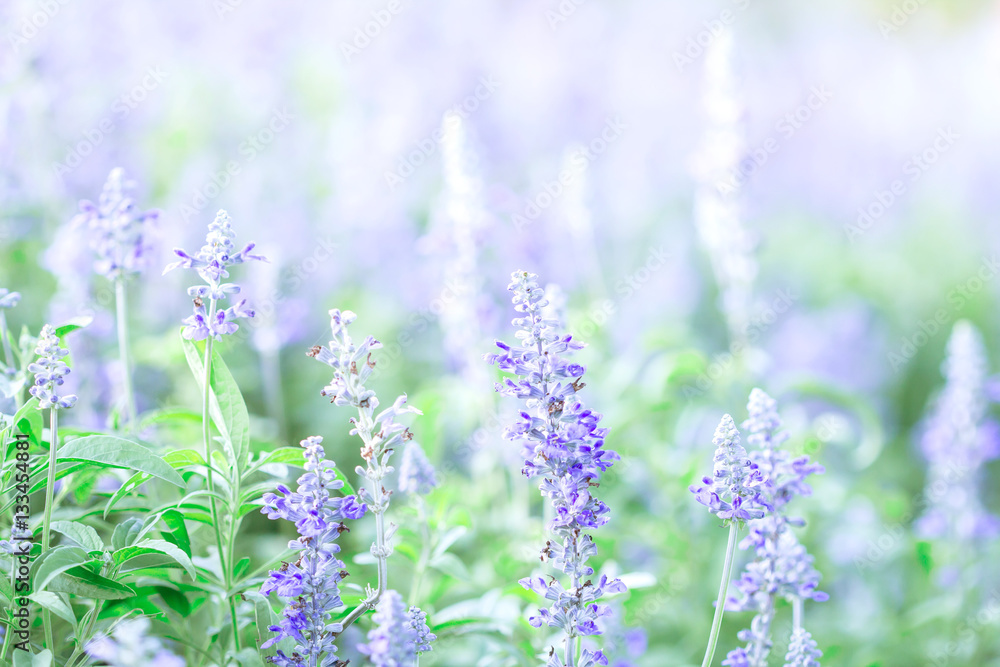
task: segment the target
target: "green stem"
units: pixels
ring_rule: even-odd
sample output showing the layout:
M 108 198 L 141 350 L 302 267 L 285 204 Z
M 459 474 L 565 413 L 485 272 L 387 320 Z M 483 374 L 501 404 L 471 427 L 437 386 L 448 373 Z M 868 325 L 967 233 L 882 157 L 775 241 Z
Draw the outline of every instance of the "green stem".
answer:
M 42 555 L 49 550 L 51 541 L 50 528 L 56 478 L 58 440 L 58 407 L 53 406 L 50 410 L 50 440 L 48 474 L 46 489 L 42 533 Z M 52 650 L 54 659 L 57 654 L 54 643 L 51 614 L 46 608 L 43 612 L 43 624 L 47 649 Z
M 204 362 L 203 409 L 202 413 L 204 454 L 207 466 L 206 471 L 206 480 L 209 493 L 210 511 L 213 529 L 225 586 L 225 597 L 230 598 L 231 572 L 227 562 L 215 494 L 215 487 L 212 468 L 211 423 L 210 407 L 212 367 L 212 356 L 214 337 L 210 334 L 206 340 Z M 239 650 L 239 642 L 238 623 L 235 613 L 232 613 L 231 620 L 235 647 Z M 208 317 L 209 322 L 214 321 L 218 302 L 211 298 Z M 233 600 L 229 600 L 231 612 L 235 612 L 235 605 Z
M 734 557 L 738 525 L 735 521 L 730 524 L 730 530 L 721 583 L 707 649 L 701 667 L 710 667 L 713 661 L 715 651 L 721 626 Z
M 129 330 L 127 292 L 124 279 L 120 278 L 115 280 L 117 316 L 117 328 L 119 351 L 122 368 L 123 385 L 126 413 L 126 431 L 134 428 L 136 420 L 136 409 L 132 375 L 129 341 Z
M 0 307 L 0 337 L 2 337 L 2 342 L 5 358 L 5 364 L 7 369 L 13 371 L 14 367 L 13 353 L 10 344 L 5 314 L 5 310 Z
M 418 561 L 411 586 L 409 601 L 410 605 L 420 606 L 420 600 L 419 596 L 421 591 L 422 581 L 425 575 L 430 555 L 431 544 L 430 543 L 430 533 L 429 522 L 426 515 L 425 504 L 422 496 L 419 493 L 415 495 L 415 503 L 418 515 L 418 520 L 421 526 L 422 538 L 421 552 Z

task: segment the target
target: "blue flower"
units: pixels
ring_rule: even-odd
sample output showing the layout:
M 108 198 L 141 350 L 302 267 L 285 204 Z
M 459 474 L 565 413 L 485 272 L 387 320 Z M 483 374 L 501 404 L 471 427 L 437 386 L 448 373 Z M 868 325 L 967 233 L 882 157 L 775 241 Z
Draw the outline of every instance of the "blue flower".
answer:
M 133 185 L 125 180 L 123 168 L 115 168 L 110 173 L 97 204 L 87 200 L 80 201 L 80 212 L 70 224 L 87 226 L 91 233 L 91 245 L 98 257 L 94 267 L 96 271 L 110 280 L 127 279 L 143 271 L 147 266 L 151 250 L 147 234 L 147 223 L 154 221 L 159 217 L 159 210 L 141 211 L 133 199 L 124 193 Z
M 358 645 L 358 650 L 368 657 L 374 667 L 408 667 L 416 663 L 418 631 L 414 629 L 411 617 L 399 593 L 393 590 L 387 590 L 382 595 L 373 618 L 376 625 L 368 634 L 366 644 Z
M 610 613 L 608 606 L 595 603 L 607 593 L 624 592 L 624 583 L 602 576 L 596 584 L 590 578 L 594 573 L 587 560 L 598 551 L 587 531 L 601 527 L 608 521 L 610 508 L 592 494 L 603 473 L 620 457 L 603 446 L 608 429 L 598 426 L 602 416 L 586 408 L 576 395 L 583 387 L 584 368 L 563 358 L 564 354 L 581 349 L 583 345 L 560 331 L 560 322 L 546 316 L 548 302 L 533 273 L 515 271 L 509 287 L 515 309 L 521 315 L 513 320 L 520 346 L 497 341 L 498 352 L 485 355 L 485 361 L 516 377 L 496 385 L 497 393 L 524 401 L 524 409 L 505 432 L 506 438 L 523 443 L 524 475 L 530 478 L 540 478 L 539 490 L 553 507 L 553 517 L 547 527 L 556 539 L 548 541 L 541 557 L 568 577 L 568 588 L 555 578 L 548 581 L 539 576 L 524 578 L 518 583 L 554 603 L 528 620 L 536 628 L 544 624 L 561 630 L 566 636 L 566 652 L 574 652 L 578 638 L 600 634 L 598 620 Z M 585 650 L 580 665 L 608 664 L 602 652 Z M 548 664 L 562 665 L 553 650 Z
M 336 477 L 334 464 L 326 459 L 321 437 L 314 436 L 300 442 L 305 449 L 305 473 L 298 478 L 298 489 L 294 492 L 280 484 L 276 493 L 264 494 L 262 511 L 270 520 L 283 519 L 294 523 L 301 537 L 289 542 L 289 548 L 299 552 L 299 559 L 271 572 L 261 587 L 261 593 L 266 596 L 273 592 L 286 601 L 280 624 L 268 627 L 275 635 L 261 647 L 265 649 L 289 637 L 296 643 L 295 653 L 290 657 L 280 651 L 271 661 L 284 667 L 308 667 L 334 664 L 336 649 L 334 641 L 341 628 L 339 624 L 329 622 L 329 616 L 344 605 L 340 595 L 339 582 L 346 576 L 345 565 L 337 556 L 340 550 L 336 540 L 346 528 L 343 521 L 360 519 L 368 508 L 353 496 L 333 497 L 330 492 L 340 490 L 345 484 Z
M 431 644 L 437 639 L 436 635 L 431 632 L 426 621 L 426 613 L 415 606 L 411 606 L 409 610 L 409 626 L 412 630 L 414 634 L 415 650 L 417 654 L 433 650 Z
M 17 292 L 12 292 L 5 288 L 0 288 L 0 308 L 13 308 L 18 304 L 21 298 L 21 294 Z
M 29 365 L 27 370 L 35 375 L 34 383 L 29 392 L 38 399 L 40 408 L 72 408 L 75 404 L 78 398 L 73 394 L 60 395 L 57 388 L 64 383 L 64 379 L 72 371 L 62 359 L 70 353 L 60 346 L 60 342 L 51 325 L 45 324 L 41 330 L 35 352 L 37 360 Z
M 822 652 L 817 649 L 817 644 L 808 632 L 800 628 L 793 631 L 789 648 L 785 658 L 785 667 L 820 667 L 820 662 L 816 659 L 822 656 Z
M 412 493 L 425 495 L 438 485 L 434 467 L 427 458 L 419 444 L 414 441 L 410 441 L 406 445 L 403 452 L 399 468 L 399 476 L 397 484 L 398 490 L 403 493 Z
M 711 513 L 728 522 L 733 521 L 741 523 L 763 517 L 768 506 L 760 493 L 764 479 L 757 465 L 750 460 L 740 441 L 740 435 L 731 416 L 727 414 L 723 416 L 713 438 L 715 448 L 713 477 L 703 477 L 701 485 L 692 485 L 688 488 L 695 496 L 696 500 L 707 507 Z
M 149 636 L 150 621 L 145 616 L 132 619 L 123 621 L 114 626 L 111 635 L 99 634 L 86 644 L 85 651 L 90 657 L 111 667 L 185 667 L 185 661 L 165 648 L 156 636 Z
M 227 308 L 217 308 L 218 302 L 241 292 L 238 284 L 220 282 L 229 276 L 228 268 L 252 260 L 267 261 L 263 256 L 250 254 L 255 246 L 252 242 L 239 251 L 235 251 L 235 236 L 230 217 L 224 210 L 220 210 L 213 222 L 209 224 L 205 245 L 193 256 L 180 249 L 173 250 L 180 260 L 169 265 L 164 270 L 164 274 L 176 268 L 188 268 L 196 270 L 206 284 L 190 287 L 187 293 L 193 297 L 194 313 L 184 320 L 183 337 L 192 340 L 202 340 L 211 336 L 218 340 L 239 330 L 237 319 L 254 317 L 255 313 L 247 304 L 245 299 Z

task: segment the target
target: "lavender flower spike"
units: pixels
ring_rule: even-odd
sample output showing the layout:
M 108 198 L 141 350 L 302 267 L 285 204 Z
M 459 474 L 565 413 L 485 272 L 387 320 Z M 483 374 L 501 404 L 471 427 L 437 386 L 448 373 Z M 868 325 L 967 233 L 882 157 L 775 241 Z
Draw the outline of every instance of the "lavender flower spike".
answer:
M 820 667 L 820 663 L 816 658 L 822 657 L 822 652 L 817 649 L 817 645 L 808 632 L 800 628 L 793 631 L 789 648 L 785 658 L 786 662 L 784 667 Z
M 414 441 L 409 441 L 403 451 L 399 472 L 397 487 L 400 492 L 407 493 L 425 495 L 438 485 L 434 467 L 427 458 L 422 448 Z
M 111 635 L 99 635 L 86 644 L 85 651 L 91 658 L 111 667 L 136 667 L 140 665 L 147 667 L 185 667 L 185 661 L 165 648 L 156 636 L 148 636 L 150 621 L 145 616 L 119 622 L 113 630 Z
M 555 514 L 547 527 L 556 539 L 548 541 L 540 556 L 569 578 L 566 586 L 556 578 L 528 577 L 518 583 L 552 602 L 552 607 L 541 609 L 528 620 L 536 628 L 544 624 L 564 632 L 565 644 L 561 659 L 553 648 L 547 664 L 551 667 L 587 667 L 608 662 L 601 651 L 583 650 L 577 662 L 577 647 L 581 637 L 601 635 L 597 621 L 610 613 L 608 606 L 597 603 L 605 594 L 625 591 L 622 581 L 601 576 L 595 583 L 591 578 L 595 570 L 587 562 L 597 551 L 591 536 L 584 531 L 599 528 L 608 521 L 610 508 L 591 494 L 602 474 L 620 457 L 603 446 L 607 430 L 598 426 L 602 416 L 584 407 L 576 395 L 583 387 L 584 368 L 563 358 L 562 354 L 584 347 L 570 336 L 559 332 L 559 322 L 542 314 L 548 303 L 534 273 L 516 271 L 508 288 L 513 294 L 514 309 L 522 315 L 513 320 L 520 345 L 512 346 L 497 340 L 498 353 L 484 355 L 487 362 L 519 378 L 495 385 L 498 393 L 525 401 L 519 419 L 504 432 L 508 439 L 523 442 L 524 474 L 530 478 L 541 477 L 540 492 L 551 502 Z
M 722 418 L 713 438 L 713 443 L 717 447 L 714 459 L 713 477 L 703 477 L 701 485 L 691 485 L 689 489 L 698 502 L 708 507 L 709 511 L 727 522 L 741 523 L 764 516 L 766 504 L 759 493 L 764 480 L 758 466 L 750 461 L 745 450 L 740 443 L 740 435 L 731 416 L 727 414 Z
M 268 261 L 263 256 L 251 254 L 255 244 L 249 244 L 235 253 L 235 235 L 230 216 L 224 210 L 220 210 L 213 222 L 209 224 L 205 245 L 193 256 L 180 249 L 173 250 L 180 260 L 169 265 L 164 270 L 164 274 L 176 268 L 188 268 L 196 270 L 206 284 L 188 288 L 188 294 L 194 298 L 194 313 L 184 320 L 183 337 L 192 340 L 201 340 L 211 337 L 221 341 L 223 335 L 231 335 L 238 330 L 237 320 L 241 318 L 252 318 L 255 314 L 244 299 L 229 308 L 217 309 L 218 302 L 241 292 L 238 284 L 221 282 L 229 276 L 228 268 L 249 260 Z
M 64 383 L 64 379 L 71 371 L 62 358 L 69 354 L 68 350 L 60 347 L 60 342 L 51 325 L 46 324 L 42 328 L 35 351 L 38 360 L 28 366 L 28 371 L 35 374 L 34 385 L 29 389 L 30 394 L 39 400 L 39 407 L 43 409 L 50 408 L 54 410 L 62 408 L 72 408 L 78 399 L 73 394 L 61 395 L 57 388 Z
M 341 550 L 336 540 L 346 528 L 343 521 L 360 519 L 368 508 L 354 496 L 332 497 L 330 493 L 343 487 L 343 482 L 336 477 L 334 464 L 326 459 L 321 437 L 314 436 L 300 442 L 305 449 L 305 472 L 298 480 L 298 489 L 294 492 L 280 484 L 276 493 L 265 493 L 262 511 L 271 520 L 283 519 L 294 523 L 300 537 L 289 542 L 289 548 L 301 553 L 295 563 L 284 563 L 280 569 L 270 572 L 260 591 L 265 596 L 273 592 L 287 601 L 280 624 L 268 628 L 276 635 L 261 646 L 267 648 L 287 637 L 295 641 L 295 650 L 290 657 L 280 650 L 270 661 L 283 667 L 325 667 L 337 664 L 335 638 L 342 630 L 342 624 L 329 622 L 329 615 L 344 606 L 340 596 L 339 583 L 346 575 L 345 565 L 336 555 Z
M 5 288 L 0 288 L 0 308 L 6 309 L 15 307 L 19 302 L 22 296 L 17 292 L 12 292 Z
M 810 495 L 812 490 L 806 480 L 809 475 L 824 472 L 823 466 L 812 463 L 806 455 L 795 459 L 779 446 L 789 438 L 778 415 L 776 401 L 756 387 L 751 392 L 747 406 L 749 417 L 743 425 L 749 432 L 748 440 L 755 448 L 751 456 L 766 479 L 762 493 L 765 503 L 774 509 L 768 516 L 750 522 L 750 534 L 740 544 L 741 549 L 754 548 L 755 556 L 736 583 L 738 594 L 729 597 L 725 604 L 726 611 L 755 611 L 750 627 L 741 631 L 737 637 L 747 645 L 730 652 L 724 666 L 766 667 L 773 643 L 771 637 L 776 601 L 780 598 L 788 599 L 798 611 L 805 600 L 825 601 L 829 597 L 817 588 L 821 576 L 813 566 L 813 559 L 798 541 L 790 528 L 803 522 L 786 515 L 786 506 L 796 495 Z
M 425 620 L 425 614 L 415 607 L 411 607 L 408 612 L 399 593 L 393 590 L 387 590 L 383 595 L 373 619 L 377 625 L 368 633 L 368 642 L 358 646 L 358 650 L 368 657 L 374 667 L 409 667 L 416 664 L 418 654 L 430 650 L 430 642 L 437 638 L 430 633 Z
M 357 435 L 362 439 L 361 455 L 367 467 L 356 466 L 355 471 L 368 482 L 369 488 L 359 494 L 370 506 L 376 522 L 376 537 L 371 552 L 377 563 L 378 579 L 376 588 L 368 587 L 366 598 L 342 621 L 346 628 L 366 611 L 375 607 L 387 589 L 388 575 L 387 560 L 392 551 L 384 517 L 390 503 L 391 492 L 384 488 L 384 479 L 394 469 L 388 464 L 394 451 L 413 437 L 410 431 L 396 420 L 399 416 L 409 413 L 422 414 L 416 408 L 406 405 L 406 395 L 399 396 L 391 406 L 376 413 L 379 401 L 374 391 L 364 386 L 376 366 L 370 354 L 382 345 L 370 335 L 356 345 L 348 331 L 348 327 L 357 317 L 352 311 L 330 310 L 332 338 L 328 347 L 314 346 L 306 354 L 333 368 L 333 380 L 320 392 L 338 406 L 353 406 L 357 411 L 357 416 L 351 419 L 352 426 L 351 435 Z
M 133 199 L 124 193 L 134 184 L 125 180 L 123 168 L 115 168 L 110 173 L 97 204 L 87 200 L 80 201 L 80 212 L 70 224 L 86 225 L 92 233 L 91 244 L 97 255 L 95 271 L 113 281 L 129 279 L 146 268 L 151 249 L 146 232 L 146 223 L 156 220 L 160 214 L 157 210 L 140 211 Z

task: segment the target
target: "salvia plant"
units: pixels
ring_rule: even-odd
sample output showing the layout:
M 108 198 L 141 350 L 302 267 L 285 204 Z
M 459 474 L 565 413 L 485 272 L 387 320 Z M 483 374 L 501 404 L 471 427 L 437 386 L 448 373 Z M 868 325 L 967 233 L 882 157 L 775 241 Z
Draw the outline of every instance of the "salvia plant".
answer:
M 550 667 L 587 667 L 608 662 L 600 650 L 581 649 L 581 638 L 600 634 L 599 620 L 610 612 L 608 606 L 598 602 L 605 594 L 625 592 L 622 580 L 601 575 L 595 582 L 595 571 L 588 561 L 598 551 L 589 532 L 608 523 L 610 508 L 592 494 L 603 474 L 619 457 L 603 445 L 608 430 L 599 426 L 602 416 L 585 407 L 576 394 L 583 388 L 584 367 L 565 358 L 567 354 L 584 346 L 560 330 L 560 322 L 542 317 L 547 301 L 534 273 L 515 271 L 507 289 L 513 293 L 517 346 L 497 341 L 498 352 L 485 355 L 485 361 L 514 376 L 495 386 L 498 393 L 525 402 L 517 420 L 506 429 L 505 436 L 523 444 L 524 476 L 539 479 L 540 494 L 551 504 L 554 513 L 547 527 L 554 538 L 546 542 L 540 557 L 567 578 L 562 581 L 537 575 L 521 579 L 518 583 L 553 603 L 549 608 L 542 608 L 528 620 L 536 629 L 544 625 L 558 630 L 563 636 L 561 649 L 551 648 L 546 664 Z

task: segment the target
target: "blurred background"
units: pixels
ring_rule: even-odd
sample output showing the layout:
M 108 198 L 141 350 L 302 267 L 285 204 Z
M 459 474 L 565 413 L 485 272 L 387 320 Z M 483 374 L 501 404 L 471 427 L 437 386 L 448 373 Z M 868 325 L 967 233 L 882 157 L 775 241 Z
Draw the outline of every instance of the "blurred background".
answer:
M 494 338 L 511 338 L 508 281 L 515 268 L 537 272 L 571 331 L 590 345 L 579 355 L 589 372 L 584 398 L 610 425 L 609 445 L 624 457 L 600 489 L 613 518 L 597 537 L 603 570 L 625 574 L 632 591 L 616 600 L 615 665 L 693 665 L 704 651 L 726 536 L 686 489 L 711 466 L 711 433 L 724 411 L 742 421 L 749 389 L 759 385 L 777 399 L 795 451 L 807 453 L 828 468 L 797 508 L 830 601 L 806 605 L 806 623 L 831 665 L 1000 664 L 1000 552 L 995 538 L 970 540 L 963 561 L 912 528 L 928 506 L 922 435 L 944 380 L 945 345 L 956 322 L 971 321 L 985 341 L 986 376 L 997 367 L 999 236 L 995 222 L 1000 135 L 1000 3 L 981 1 L 658 2 L 631 0 L 353 0 L 346 2 L 4 0 L 0 10 L 0 285 L 24 294 L 7 319 L 15 330 L 92 316 L 92 323 L 70 339 L 80 402 L 71 419 L 102 426 L 118 395 L 113 288 L 94 273 L 84 232 L 69 225 L 80 199 L 96 200 L 111 168 L 124 167 L 141 207 L 161 210 L 150 270 L 131 286 L 139 408 L 197 407 L 198 393 L 185 368 L 177 331 L 190 306 L 181 272 L 159 277 L 174 247 L 197 250 L 217 209 L 229 211 L 239 235 L 271 260 L 233 272 L 259 316 L 222 348 L 255 416 L 256 448 L 324 435 L 330 456 L 349 472 L 358 461 L 346 414 L 319 396 L 328 374 L 303 353 L 328 339 L 330 307 L 358 312 L 356 334 L 371 333 L 386 345 L 373 385 L 385 401 L 403 390 L 425 414 L 412 427 L 443 481 L 427 500 L 431 524 L 449 532 L 454 558 L 439 561 L 424 603 L 442 638 L 428 665 L 531 665 L 544 640 L 524 619 L 537 602 L 515 582 L 536 568 L 543 535 L 539 494 L 519 473 L 519 449 L 500 434 L 515 405 L 493 399 L 495 372 L 480 361 Z M 265 563 L 290 536 L 263 518 L 248 525 L 243 548 Z M 1000 513 L 1000 466 L 986 459 L 974 492 L 986 512 Z M 748 616 L 727 614 L 718 655 L 733 648 Z M 772 664 L 783 654 L 792 615 L 782 606 Z M 415 510 L 402 501 L 396 518 L 405 544 Z M 346 554 L 367 551 L 361 526 L 345 543 Z M 402 546 L 392 568 L 412 567 Z

